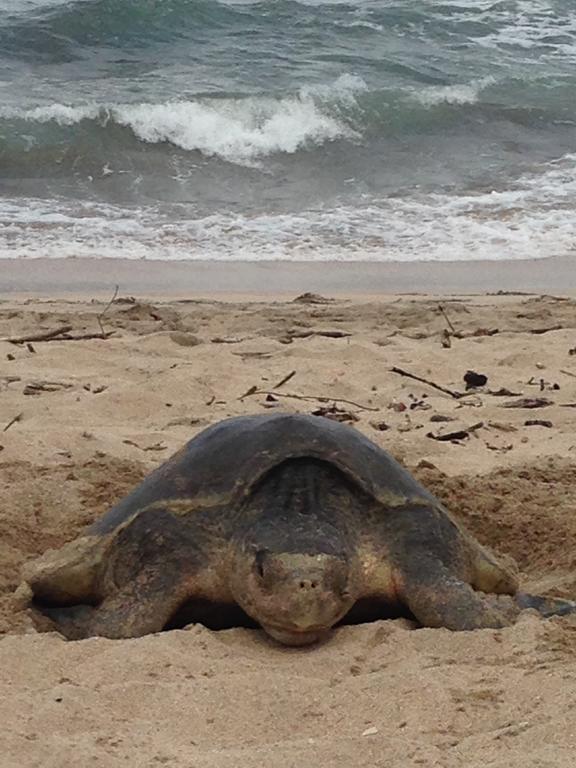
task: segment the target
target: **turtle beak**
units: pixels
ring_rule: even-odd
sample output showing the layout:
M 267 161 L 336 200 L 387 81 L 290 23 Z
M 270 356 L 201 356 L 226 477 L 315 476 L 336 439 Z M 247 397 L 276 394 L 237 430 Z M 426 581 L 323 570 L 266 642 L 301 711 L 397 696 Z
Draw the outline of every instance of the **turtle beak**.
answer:
M 284 645 L 295 647 L 299 647 L 314 644 L 326 638 L 329 632 L 326 628 L 312 629 L 307 629 L 303 631 L 289 630 L 282 628 L 269 625 L 263 625 L 264 631 L 276 641 Z

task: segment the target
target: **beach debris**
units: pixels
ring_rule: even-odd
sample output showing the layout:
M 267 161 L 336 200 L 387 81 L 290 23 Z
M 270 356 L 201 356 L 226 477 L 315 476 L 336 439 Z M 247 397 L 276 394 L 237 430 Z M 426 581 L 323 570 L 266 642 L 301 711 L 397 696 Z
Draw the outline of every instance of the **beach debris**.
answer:
M 535 419 L 531 419 L 524 422 L 524 426 L 540 426 L 548 428 L 553 428 L 553 423 L 548 420 Z
M 537 378 L 533 376 L 527 382 L 528 385 L 539 386 L 540 391 L 548 390 L 552 390 L 556 391 L 560 390 L 560 385 L 556 383 L 547 382 L 543 377 Z
M 258 391 L 258 386 L 256 385 L 252 385 L 249 389 L 240 396 L 239 395 L 238 400 L 242 400 L 246 397 L 256 394 Z
M 15 424 L 21 421 L 23 416 L 23 412 L 20 412 L 9 421 L 4 427 L 2 431 L 5 432 L 11 427 Z
M 127 445 L 135 447 L 143 451 L 163 451 L 167 449 L 166 445 L 160 442 L 147 446 L 142 446 L 133 441 L 129 439 L 124 439 L 122 442 Z
M 11 383 L 22 381 L 20 376 L 0 376 L 0 391 L 7 389 Z
M 576 408 L 576 403 L 562 403 L 564 404 L 560 404 L 560 407 Z
M 350 411 L 340 408 L 333 402 L 330 406 L 322 406 L 312 411 L 311 415 L 323 417 L 338 422 L 355 422 L 359 421 L 358 416 Z
M 119 286 L 120 285 L 116 284 L 113 294 L 111 298 L 101 313 L 98 314 L 96 318 L 100 331 L 102 338 L 107 338 L 106 331 L 105 332 L 103 321 L 104 317 L 117 298 L 119 290 Z
M 61 382 L 41 381 L 33 381 L 24 386 L 23 392 L 24 395 L 38 395 L 44 392 L 56 392 L 72 388 L 74 384 Z
M 378 431 L 386 431 L 391 428 L 390 427 L 385 421 L 371 421 L 369 425 Z
M 331 298 L 328 298 L 318 294 L 310 292 L 305 292 L 292 300 L 292 303 L 309 304 L 329 304 L 335 302 L 335 299 Z
M 456 421 L 455 417 L 449 416 L 450 415 L 438 414 L 433 414 L 430 418 L 431 423 L 432 422 L 445 422 Z
M 411 401 L 409 405 L 409 410 L 428 410 L 432 408 L 430 404 L 426 402 L 427 395 L 423 394 L 420 398 L 412 394 L 407 395 Z
M 466 390 L 473 388 L 481 387 L 487 385 L 488 377 L 484 374 L 478 373 L 469 369 L 464 375 L 463 379 L 466 385 Z
M 26 346 L 27 350 L 32 354 L 36 354 L 36 351 L 32 343 L 28 342 L 27 341 Z
M 212 395 L 205 404 L 207 405 L 205 406 L 210 406 L 214 403 L 216 399 L 215 395 Z
M 540 335 L 554 331 L 561 330 L 565 327 L 560 324 L 555 324 L 557 325 L 529 329 L 530 334 Z
M 492 328 L 480 327 L 472 331 L 460 331 L 456 329 L 449 317 L 444 306 L 439 303 L 438 310 L 445 320 L 448 326 L 442 333 L 441 342 L 444 348 L 451 348 L 451 338 L 461 339 L 492 336 L 499 333 L 499 328 Z
M 451 432 L 439 434 L 435 434 L 431 432 L 427 433 L 426 437 L 439 441 L 457 442 L 468 438 L 477 430 L 484 427 L 484 422 L 478 422 L 472 426 Z
M 193 426 L 202 425 L 206 423 L 206 420 L 202 418 L 190 416 L 182 416 L 174 419 L 170 421 L 165 425 L 163 429 L 166 429 L 177 426 L 184 426 L 188 427 Z
M 361 735 L 364 737 L 366 736 L 370 736 L 378 734 L 379 730 L 375 727 L 373 726 L 364 730 Z
M 456 408 L 469 407 L 483 407 L 483 400 L 479 395 L 475 394 L 470 396 L 465 399 L 461 399 L 456 405 Z
M 288 398 L 306 401 L 317 401 L 323 403 L 344 403 L 361 410 L 372 411 L 378 411 L 380 408 L 362 404 L 342 398 L 337 398 L 320 395 L 302 395 L 291 393 L 282 393 L 274 391 L 259 389 L 255 384 L 237 399 L 242 400 L 246 397 L 256 395 L 271 395 L 280 398 Z
M 47 341 L 52 340 L 59 336 L 69 333 L 74 327 L 70 325 L 66 325 L 46 331 L 15 337 L 7 337 L 0 339 L 0 341 L 7 342 L 13 344 L 24 344 L 30 342 Z
M 240 357 L 244 359 L 248 359 L 252 358 L 257 359 L 268 359 L 272 357 L 272 353 L 263 351 L 241 351 L 237 352 L 231 352 L 232 355 Z
M 499 333 L 499 328 L 488 328 L 482 327 L 476 329 L 472 332 L 464 335 L 470 337 L 489 337 L 495 335 Z
M 488 422 L 488 427 L 504 432 L 514 432 L 518 431 L 518 428 L 510 423 L 493 421 L 492 420 Z
M 576 378 L 576 374 L 575 372 L 571 372 L 564 369 L 560 369 L 560 373 L 571 377 Z
M 501 453 L 507 452 L 513 449 L 513 444 L 509 443 L 500 446 L 489 443 L 486 443 L 487 449 L 498 452 L 503 452 Z
M 507 388 L 502 387 L 496 390 L 489 390 L 485 393 L 497 397 L 509 396 L 518 397 L 524 394 L 520 392 L 515 392 Z
M 72 335 L 70 333 L 74 327 L 68 325 L 48 331 L 17 337 L 9 337 L 0 339 L 2 341 L 17 345 L 25 344 L 31 353 L 35 353 L 35 350 L 30 342 L 72 341 L 96 339 L 107 339 L 114 335 L 115 331 L 88 333 L 84 333 Z
M 343 338 L 352 336 L 351 332 L 336 329 L 316 330 L 308 329 L 304 330 L 296 329 L 290 329 L 288 332 L 288 338 L 294 339 L 297 338 L 308 338 L 314 336 L 318 336 L 337 339 L 338 338 Z
M 438 470 L 437 466 L 428 460 L 424 459 L 421 459 L 416 466 L 417 470 L 418 469 Z
M 536 398 L 522 397 L 520 399 L 504 403 L 499 407 L 510 408 L 538 408 L 547 407 L 554 404 L 554 401 L 547 398 Z
M 296 370 L 293 370 L 289 373 L 283 378 L 275 385 L 273 387 L 274 390 L 279 388 L 285 384 L 289 381 L 295 376 L 297 372 Z
M 568 352 L 569 356 L 573 356 L 576 355 L 576 347 L 572 347 L 574 348 L 570 348 Z
M 388 404 L 387 408 L 396 412 L 403 412 L 407 410 L 407 407 L 403 402 L 399 401 L 393 401 Z
M 464 393 L 449 389 L 437 384 L 434 382 L 395 366 L 390 369 L 390 371 L 402 376 L 407 377 L 428 385 L 456 399 L 463 398 Z
M 8 353 L 6 356 L 7 360 L 9 361 L 13 361 L 16 359 L 14 354 Z
M 92 387 L 91 383 L 88 383 L 83 386 L 83 389 L 94 394 L 99 394 L 107 390 L 109 386 L 105 385 L 98 385 L 94 387 Z
M 192 347 L 197 346 L 203 343 L 202 340 L 193 334 L 187 332 L 181 331 L 173 331 L 169 333 L 169 337 L 171 341 L 180 346 L 188 347 Z
M 449 334 L 456 335 L 457 333 L 456 329 L 452 323 L 443 305 L 438 303 L 438 310 L 445 320 L 449 328 Z
M 211 343 L 222 344 L 235 344 L 240 343 L 248 339 L 244 337 L 239 338 L 235 337 L 224 337 L 216 336 L 211 339 Z

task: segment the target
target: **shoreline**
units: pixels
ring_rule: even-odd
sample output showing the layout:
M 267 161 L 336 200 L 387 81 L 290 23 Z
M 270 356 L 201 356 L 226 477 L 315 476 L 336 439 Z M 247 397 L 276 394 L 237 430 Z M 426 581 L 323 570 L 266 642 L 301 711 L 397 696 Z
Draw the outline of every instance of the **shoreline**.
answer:
M 176 262 L 120 259 L 0 259 L 0 295 L 30 294 L 41 296 L 92 294 L 108 294 L 117 283 L 123 293 L 145 293 L 149 295 L 168 296 L 211 294 L 276 295 L 309 292 L 368 295 L 414 293 L 442 294 L 455 293 L 481 294 L 492 291 L 558 292 L 568 294 L 576 292 L 576 259 L 568 256 L 518 261 L 398 262 L 287 262 L 273 261 L 251 262 L 180 261 Z

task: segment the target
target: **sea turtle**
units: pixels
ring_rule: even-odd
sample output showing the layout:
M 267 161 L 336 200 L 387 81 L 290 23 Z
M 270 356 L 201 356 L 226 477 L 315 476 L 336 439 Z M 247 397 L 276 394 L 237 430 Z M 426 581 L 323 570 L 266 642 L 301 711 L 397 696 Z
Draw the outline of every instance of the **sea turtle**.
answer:
M 354 428 L 320 417 L 282 413 L 231 418 L 205 429 L 81 535 L 58 550 L 48 552 L 25 568 L 24 579 L 31 589 L 34 612 L 44 614 L 63 635 L 73 640 L 97 635 L 113 638 L 137 637 L 175 625 L 178 614 L 214 627 L 249 618 L 277 640 L 288 645 L 306 645 L 324 637 L 336 623 L 392 615 L 411 615 L 420 625 L 458 630 L 503 626 L 514 621 L 522 608 L 532 607 L 547 615 L 575 612 L 576 603 L 520 594 L 514 569 L 500 562 L 457 522 L 441 503 L 387 453 Z

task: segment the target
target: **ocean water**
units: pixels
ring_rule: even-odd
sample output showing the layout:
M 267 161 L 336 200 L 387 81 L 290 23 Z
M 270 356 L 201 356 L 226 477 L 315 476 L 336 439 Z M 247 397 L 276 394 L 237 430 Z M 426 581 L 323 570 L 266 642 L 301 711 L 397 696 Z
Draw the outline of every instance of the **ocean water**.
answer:
M 225 0 L 0 0 L 0 258 L 88 256 L 170 259 L 259 260 L 406 260 L 524 259 L 576 253 L 576 0 Z

